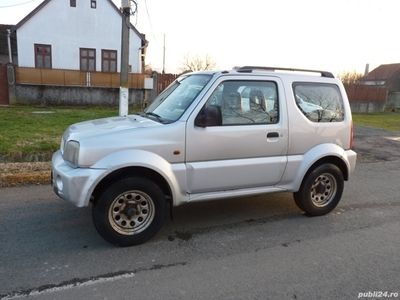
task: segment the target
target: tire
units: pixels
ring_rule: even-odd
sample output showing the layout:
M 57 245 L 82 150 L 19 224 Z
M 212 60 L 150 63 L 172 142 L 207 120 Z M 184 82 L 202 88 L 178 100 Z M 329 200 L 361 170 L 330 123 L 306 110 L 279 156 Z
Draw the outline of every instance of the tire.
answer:
M 99 234 L 107 241 L 113 244 L 124 247 L 141 244 L 147 241 L 155 235 L 161 227 L 165 218 L 165 210 L 166 200 L 164 194 L 158 185 L 149 179 L 137 177 L 129 177 L 117 181 L 113 183 L 102 192 L 99 196 L 93 207 L 92 214 L 95 227 Z
M 335 164 L 322 164 L 314 169 L 304 178 L 299 191 L 294 193 L 294 198 L 296 205 L 309 216 L 319 216 L 327 214 L 335 208 L 339 202 L 343 193 L 344 183 L 343 175 L 340 169 Z

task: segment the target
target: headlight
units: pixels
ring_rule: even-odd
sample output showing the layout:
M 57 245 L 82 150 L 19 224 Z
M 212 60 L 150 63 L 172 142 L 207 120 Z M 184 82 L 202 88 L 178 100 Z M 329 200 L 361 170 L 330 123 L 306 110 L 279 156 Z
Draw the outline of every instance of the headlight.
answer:
M 77 167 L 78 166 L 79 152 L 80 145 L 79 142 L 71 140 L 66 143 L 64 150 L 63 158 L 70 163 L 75 167 Z

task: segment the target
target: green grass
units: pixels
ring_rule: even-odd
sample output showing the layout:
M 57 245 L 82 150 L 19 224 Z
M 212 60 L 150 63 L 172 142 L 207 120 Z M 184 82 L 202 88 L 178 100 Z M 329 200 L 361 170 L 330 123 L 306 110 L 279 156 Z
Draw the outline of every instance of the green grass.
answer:
M 118 107 L 42 107 L 20 106 L 11 106 L 9 107 L 0 107 L 0 162 L 37 161 L 45 161 L 50 160 L 52 153 L 59 148 L 61 136 L 65 129 L 70 125 L 77 122 L 93 119 L 118 115 Z M 400 113 L 387 113 L 359 114 L 357 113 L 353 115 L 354 124 L 359 125 L 386 129 L 392 131 L 400 131 Z M 51 113 L 36 113 L 38 112 L 53 112 Z M 130 108 L 131 114 L 134 110 Z
M 370 127 L 379 128 L 391 131 L 400 131 L 400 113 L 390 112 L 383 113 L 369 113 L 371 114 L 363 113 L 353 113 L 353 120 L 355 125 L 358 125 Z
M 65 129 L 70 125 L 77 122 L 93 119 L 118 115 L 118 107 L 42 107 L 20 106 L 11 106 L 9 107 L 0 107 L 0 162 L 37 161 L 45 161 L 50 159 L 53 152 L 59 148 L 61 136 Z

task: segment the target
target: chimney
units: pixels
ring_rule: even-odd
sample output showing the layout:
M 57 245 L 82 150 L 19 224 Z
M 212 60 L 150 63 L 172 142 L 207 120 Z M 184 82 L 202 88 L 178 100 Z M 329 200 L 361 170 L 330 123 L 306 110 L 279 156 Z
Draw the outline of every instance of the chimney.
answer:
M 367 63 L 365 67 L 365 69 L 364 76 L 368 75 L 369 71 L 369 63 Z

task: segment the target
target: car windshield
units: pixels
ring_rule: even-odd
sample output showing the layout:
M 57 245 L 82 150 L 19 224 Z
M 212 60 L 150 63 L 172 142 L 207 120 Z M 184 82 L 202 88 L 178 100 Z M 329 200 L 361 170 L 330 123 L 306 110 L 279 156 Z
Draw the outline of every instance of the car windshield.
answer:
M 175 81 L 155 99 L 142 115 L 143 116 L 150 118 L 162 123 L 172 123 L 179 119 L 209 81 L 213 75 L 207 74 L 194 74 L 192 75 L 184 75 L 180 77 Z

